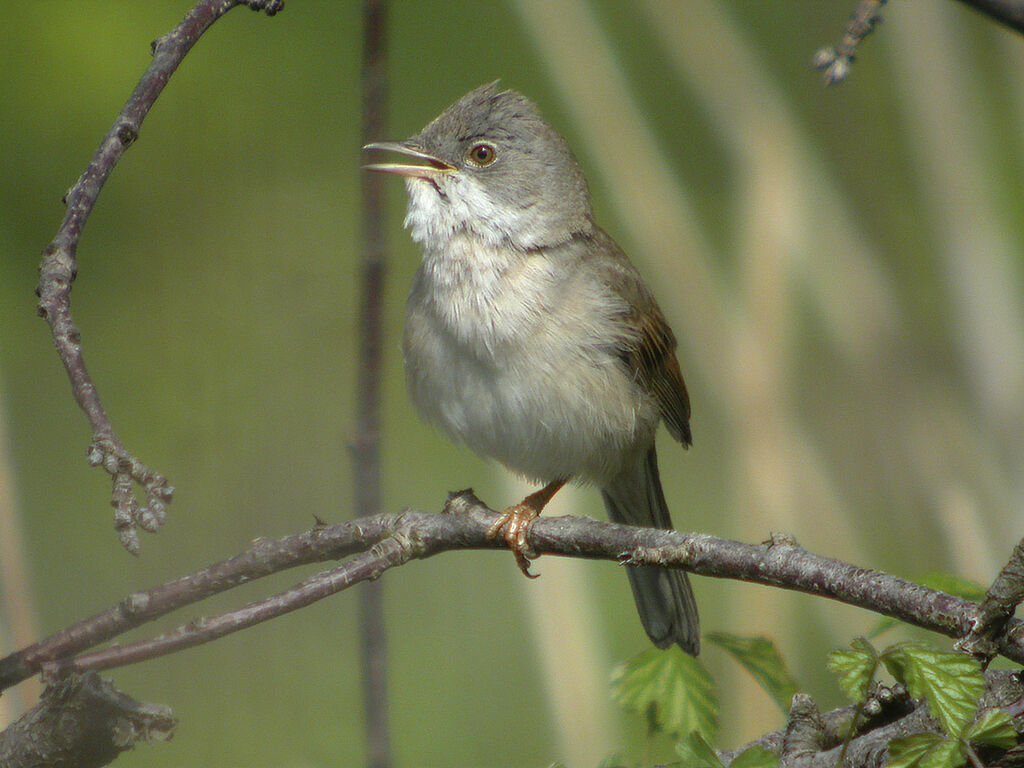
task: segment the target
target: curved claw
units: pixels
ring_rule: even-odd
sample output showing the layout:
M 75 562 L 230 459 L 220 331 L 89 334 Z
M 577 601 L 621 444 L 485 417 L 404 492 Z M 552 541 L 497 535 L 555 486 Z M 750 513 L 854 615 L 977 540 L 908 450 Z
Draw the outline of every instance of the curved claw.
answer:
M 543 488 L 529 495 L 519 503 L 505 509 L 487 531 L 487 538 L 494 539 L 504 526 L 505 530 L 504 538 L 508 547 L 513 551 L 517 564 L 524 575 L 530 578 L 538 577 L 529 572 L 530 560 L 538 555 L 530 548 L 527 538 L 530 528 L 543 509 L 557 491 L 566 484 L 566 479 L 559 479 L 549 483 Z
M 530 546 L 527 538 L 529 530 L 533 522 L 539 515 L 540 511 L 525 501 L 506 508 L 489 528 L 486 534 L 488 538 L 493 539 L 504 529 L 504 538 L 507 545 L 514 555 L 518 566 L 524 575 L 529 578 L 537 578 L 538 574 L 531 574 L 529 570 L 531 559 L 538 557 Z

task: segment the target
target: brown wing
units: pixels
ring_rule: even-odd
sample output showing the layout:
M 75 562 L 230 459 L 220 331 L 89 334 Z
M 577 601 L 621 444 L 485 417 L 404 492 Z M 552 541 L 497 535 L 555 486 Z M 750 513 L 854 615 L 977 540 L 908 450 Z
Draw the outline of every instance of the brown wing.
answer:
M 602 261 L 601 268 L 610 287 L 624 299 L 633 312 L 629 318 L 630 327 L 639 330 L 634 334 L 626 334 L 618 347 L 620 357 L 642 388 L 654 395 L 659 405 L 662 417 L 671 435 L 688 447 L 692 441 L 689 423 L 690 405 L 687 391 L 675 353 L 676 338 L 640 275 L 617 245 L 606 233 L 595 227 L 592 245 L 609 257 Z
M 672 435 L 687 447 L 693 442 L 689 425 L 690 407 L 688 394 L 675 353 L 676 339 L 657 305 L 652 302 L 651 306 L 636 318 L 641 330 L 639 343 L 630 350 L 640 384 L 654 395 L 659 405 L 664 422 Z

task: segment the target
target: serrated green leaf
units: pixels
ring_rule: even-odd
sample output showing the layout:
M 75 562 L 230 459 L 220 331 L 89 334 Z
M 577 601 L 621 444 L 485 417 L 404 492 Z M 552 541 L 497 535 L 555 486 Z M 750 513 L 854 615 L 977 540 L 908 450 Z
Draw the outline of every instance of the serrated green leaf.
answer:
M 729 768 L 779 768 L 779 759 L 774 753 L 762 747 L 754 745 L 745 750 L 736 756 L 730 764 Z
M 930 712 L 942 725 L 948 734 L 958 735 L 966 724 L 974 718 L 978 708 L 978 701 L 985 689 L 985 680 L 979 663 L 967 654 L 939 651 L 915 644 L 904 644 L 887 651 L 884 656 L 887 666 L 895 677 L 905 684 L 912 697 L 926 699 Z
M 912 768 L 918 765 L 924 756 L 945 740 L 941 735 L 929 733 L 923 733 L 893 740 L 888 744 L 889 759 L 886 764 L 887 768 Z
M 886 649 L 881 656 L 881 660 L 888 671 L 896 681 L 906 684 L 906 672 L 905 668 L 906 660 L 901 651 L 902 645 L 894 645 Z
M 689 768 L 724 768 L 723 764 L 713 749 L 700 733 L 694 731 L 677 743 L 676 750 L 682 759 L 682 763 Z
M 1004 710 L 995 709 L 987 711 L 977 722 L 968 724 L 961 735 L 963 739 L 969 742 L 982 743 L 1002 749 L 1007 750 L 1016 745 L 1018 735 L 1013 725 L 1011 717 Z
M 857 702 L 865 700 L 877 667 L 878 656 L 873 646 L 863 638 L 855 638 L 851 643 L 851 649 L 835 649 L 829 652 L 827 665 L 829 670 L 838 675 L 838 683 L 841 689 L 852 701 Z
M 948 573 L 935 571 L 927 574 L 919 581 L 921 585 L 967 600 L 975 602 L 981 601 L 986 593 L 986 588 L 978 583 Z
M 924 733 L 893 740 L 888 746 L 890 761 L 886 764 L 887 768 L 956 768 L 965 762 L 956 742 L 945 738 L 937 734 Z
M 730 654 L 746 669 L 777 704 L 784 713 L 788 713 L 793 696 L 797 690 L 796 684 L 772 641 L 763 637 L 751 637 L 722 632 L 716 632 L 704 636 Z
M 650 716 L 657 729 L 670 734 L 687 734 L 696 731 L 708 739 L 714 739 L 717 725 L 718 704 L 712 693 L 713 681 L 696 659 L 685 654 L 677 646 L 664 651 L 652 649 L 640 653 L 615 670 L 612 681 L 613 697 L 625 708 L 644 716 Z

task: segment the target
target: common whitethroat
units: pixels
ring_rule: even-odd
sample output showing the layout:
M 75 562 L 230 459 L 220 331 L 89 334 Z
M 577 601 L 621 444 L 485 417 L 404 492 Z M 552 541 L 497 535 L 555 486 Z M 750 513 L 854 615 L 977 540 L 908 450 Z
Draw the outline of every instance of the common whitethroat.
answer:
M 660 482 L 654 436 L 660 421 L 684 447 L 691 443 L 689 398 L 675 354 L 676 340 L 645 282 L 617 244 L 594 222 L 586 179 L 567 142 L 543 119 L 533 101 L 493 83 L 469 92 L 407 141 L 370 143 L 364 149 L 397 152 L 405 162 L 368 165 L 365 169 L 403 176 L 409 199 L 405 225 L 425 253 L 408 298 L 403 347 L 408 392 L 420 413 L 456 440 L 544 487 L 504 511 L 488 533 L 493 537 L 502 531 L 522 570 L 529 576 L 528 528 L 554 494 L 568 481 L 597 484 L 612 522 L 669 529 L 673 526 Z M 642 623 L 653 644 L 663 648 L 675 643 L 694 656 L 699 652 L 698 610 L 685 572 L 642 565 L 627 570 Z

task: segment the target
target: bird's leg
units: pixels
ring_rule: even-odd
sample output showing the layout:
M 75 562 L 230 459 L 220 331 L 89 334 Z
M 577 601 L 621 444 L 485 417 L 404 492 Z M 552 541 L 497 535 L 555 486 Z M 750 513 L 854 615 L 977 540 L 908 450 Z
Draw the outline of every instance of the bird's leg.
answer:
M 535 578 L 529 571 L 530 559 L 536 557 L 536 553 L 531 550 L 527 541 L 527 535 L 532 523 L 538 516 L 557 491 L 565 485 L 567 479 L 560 479 L 552 482 L 535 492 L 528 495 L 520 502 L 505 509 L 487 531 L 487 538 L 495 538 L 504 526 L 504 538 L 509 548 L 513 551 L 518 565 L 525 576 Z

